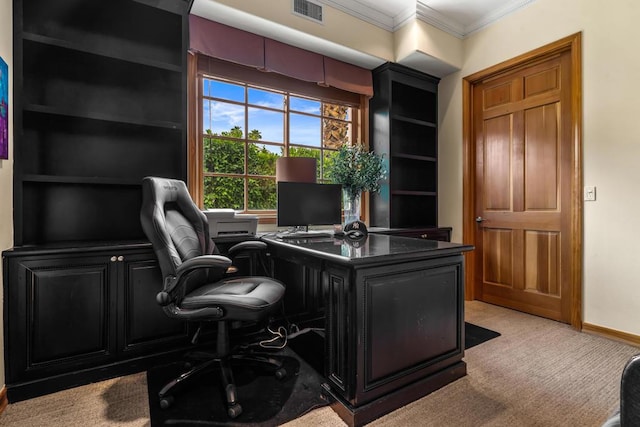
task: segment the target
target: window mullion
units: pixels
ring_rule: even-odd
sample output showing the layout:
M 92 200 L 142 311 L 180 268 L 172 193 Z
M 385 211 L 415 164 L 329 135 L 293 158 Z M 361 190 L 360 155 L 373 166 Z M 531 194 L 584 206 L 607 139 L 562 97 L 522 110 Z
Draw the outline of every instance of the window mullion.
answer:
M 245 111 L 244 118 L 244 131 L 243 136 L 245 149 L 244 170 L 244 212 L 247 212 L 249 209 L 249 137 L 248 139 L 249 131 L 249 117 L 248 95 L 249 97 L 248 89 L 248 85 L 245 84 L 244 88 L 245 90 L 244 107 Z

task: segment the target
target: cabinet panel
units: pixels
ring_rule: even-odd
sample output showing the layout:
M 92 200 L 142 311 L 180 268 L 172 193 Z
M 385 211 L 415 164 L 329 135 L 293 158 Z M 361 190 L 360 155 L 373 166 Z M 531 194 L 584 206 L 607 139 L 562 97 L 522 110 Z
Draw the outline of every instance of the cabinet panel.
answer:
M 120 323 L 121 337 L 120 349 L 126 352 L 139 352 L 165 348 L 170 344 L 187 344 L 189 339 L 187 323 L 168 317 L 156 300 L 156 294 L 162 290 L 163 282 L 159 266 L 152 253 L 148 255 L 126 256 L 122 262 L 123 274 L 122 293 L 119 311 L 124 314 L 124 321 Z
M 76 259 L 65 257 L 26 257 L 12 260 L 8 266 L 8 279 L 5 283 L 5 347 L 7 351 L 7 383 L 23 381 L 80 369 L 100 363 L 105 363 L 115 358 L 116 335 L 112 323 L 115 319 L 115 282 L 114 272 L 108 259 L 104 257 L 87 257 Z
M 27 328 L 29 335 L 33 337 L 33 347 L 31 351 L 31 364 L 41 364 L 64 358 L 72 358 L 89 354 L 109 354 L 109 332 L 107 326 L 109 322 L 109 275 L 106 265 L 71 268 L 65 267 L 61 270 L 27 271 L 27 281 L 33 284 L 27 292 L 27 298 L 33 301 L 32 311 Z M 60 331 L 73 331 L 73 333 L 65 332 Z
M 358 404 L 368 402 L 402 386 L 408 385 L 461 361 L 464 352 L 463 341 L 463 275 L 462 256 L 453 256 L 415 262 L 408 262 L 390 266 L 368 268 L 358 272 L 356 284 L 357 304 L 363 311 L 358 320 L 358 335 L 363 343 L 357 346 L 359 365 L 356 393 Z M 387 348 L 394 348 L 392 353 Z
M 457 270 L 453 265 L 422 271 L 418 270 L 371 277 L 365 281 L 365 312 L 368 313 L 366 328 L 367 353 L 364 357 L 370 362 L 366 375 L 365 388 L 397 373 L 411 369 L 427 361 L 437 361 L 440 356 L 461 350 L 458 345 L 459 339 L 457 332 L 460 328 L 458 308 Z M 384 351 L 389 347 L 397 350 L 393 352 Z

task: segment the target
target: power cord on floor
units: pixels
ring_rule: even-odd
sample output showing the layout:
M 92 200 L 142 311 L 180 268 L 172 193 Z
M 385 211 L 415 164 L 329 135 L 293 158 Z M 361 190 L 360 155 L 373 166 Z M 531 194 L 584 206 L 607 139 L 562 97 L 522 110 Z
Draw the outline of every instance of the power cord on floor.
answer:
M 272 330 L 270 326 L 265 329 L 273 335 L 273 338 L 266 339 L 259 342 L 258 345 L 263 348 L 270 349 L 281 349 L 285 347 L 287 343 L 288 338 L 287 334 L 287 330 L 282 326 L 278 327 L 276 330 Z M 283 340 L 281 341 L 278 344 L 278 340 Z

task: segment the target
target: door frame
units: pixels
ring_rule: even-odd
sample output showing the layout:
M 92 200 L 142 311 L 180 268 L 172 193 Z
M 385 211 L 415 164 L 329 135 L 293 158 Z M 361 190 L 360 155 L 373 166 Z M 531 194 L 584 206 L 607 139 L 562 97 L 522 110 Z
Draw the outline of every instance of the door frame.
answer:
M 463 78 L 462 82 L 463 96 L 463 240 L 465 244 L 475 245 L 476 224 L 475 219 L 475 204 L 476 200 L 475 185 L 476 148 L 473 124 L 473 89 L 475 85 L 486 79 L 530 65 L 568 50 L 571 56 L 570 72 L 571 76 L 571 133 L 573 157 L 571 165 L 571 205 L 569 214 L 571 222 L 569 241 L 571 248 L 571 264 L 570 268 L 571 290 L 570 302 L 571 306 L 571 326 L 580 331 L 582 327 L 582 303 L 583 213 L 582 190 L 583 181 L 582 164 L 582 73 L 581 32 L 579 32 Z M 475 273 L 476 253 L 472 251 L 465 254 L 465 300 L 474 300 L 479 291 L 476 287 Z

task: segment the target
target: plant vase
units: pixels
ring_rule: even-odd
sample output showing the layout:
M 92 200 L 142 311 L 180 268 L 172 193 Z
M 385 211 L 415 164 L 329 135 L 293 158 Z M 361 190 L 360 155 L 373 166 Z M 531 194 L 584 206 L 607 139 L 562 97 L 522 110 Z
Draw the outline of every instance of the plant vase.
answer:
M 351 191 L 347 188 L 343 188 L 343 201 L 344 221 L 344 225 L 360 219 L 361 199 L 361 193 Z

